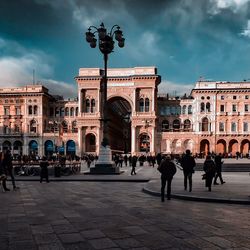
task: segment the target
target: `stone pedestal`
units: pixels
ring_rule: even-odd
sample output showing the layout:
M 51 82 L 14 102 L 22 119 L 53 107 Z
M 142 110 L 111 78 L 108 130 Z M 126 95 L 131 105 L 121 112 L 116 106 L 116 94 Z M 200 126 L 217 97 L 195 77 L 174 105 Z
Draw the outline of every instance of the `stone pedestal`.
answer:
M 95 165 L 95 167 L 90 168 L 90 172 L 85 174 L 119 174 L 121 173 L 119 167 L 116 167 L 114 162 L 112 160 L 112 155 L 111 150 L 109 146 L 103 147 L 105 146 L 101 146 L 98 160 Z

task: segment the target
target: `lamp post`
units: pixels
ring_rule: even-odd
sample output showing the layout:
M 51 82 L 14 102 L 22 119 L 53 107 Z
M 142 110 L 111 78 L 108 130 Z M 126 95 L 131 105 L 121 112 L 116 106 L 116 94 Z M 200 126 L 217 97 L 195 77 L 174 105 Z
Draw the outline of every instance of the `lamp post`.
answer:
M 111 150 L 109 144 L 108 136 L 108 132 L 107 101 L 107 69 L 108 55 L 113 51 L 115 42 L 114 39 L 117 40 L 119 48 L 125 47 L 124 46 L 125 39 L 123 37 L 123 33 L 118 25 L 113 25 L 109 33 L 102 22 L 99 28 L 91 25 L 86 33 L 86 41 L 89 43 L 91 48 L 95 48 L 97 43 L 98 38 L 99 51 L 103 54 L 104 62 L 104 75 L 102 76 L 101 87 L 101 111 L 102 133 L 103 133 L 101 146 L 99 152 L 99 156 L 98 160 L 95 165 L 95 168 L 90 168 L 90 173 L 97 174 L 115 174 L 119 173 L 119 169 L 116 168 L 112 160 L 112 155 Z M 95 38 L 95 34 L 97 34 L 97 39 Z
M 102 107 L 101 113 L 102 117 L 103 133 L 102 146 L 106 147 L 109 143 L 108 136 L 108 128 L 107 124 L 108 120 L 107 115 L 107 67 L 108 55 L 112 52 L 113 52 L 115 41 L 114 43 L 114 38 L 118 41 L 118 45 L 120 48 L 124 47 L 124 43 L 125 39 L 123 37 L 123 33 L 118 25 L 113 25 L 109 33 L 102 22 L 99 28 L 92 26 L 91 25 L 86 33 L 86 40 L 90 45 L 91 48 L 95 48 L 97 43 L 97 39 L 95 38 L 95 34 L 97 34 L 99 49 L 103 55 L 104 57 L 104 76 L 102 77 L 101 88 L 102 103 L 101 107 Z

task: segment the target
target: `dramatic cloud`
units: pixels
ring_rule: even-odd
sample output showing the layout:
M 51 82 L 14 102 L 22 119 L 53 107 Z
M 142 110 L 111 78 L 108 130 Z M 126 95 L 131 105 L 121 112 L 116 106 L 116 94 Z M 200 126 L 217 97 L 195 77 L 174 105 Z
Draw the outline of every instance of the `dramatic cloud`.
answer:
M 0 50 L 4 56 L 0 57 L 0 67 L 1 71 L 0 78 L 0 87 L 17 86 L 22 86 L 33 83 L 33 72 L 35 69 L 35 81 L 45 85 L 55 94 L 56 93 L 64 95 L 66 97 L 74 97 L 76 94 L 76 86 L 73 87 L 67 83 L 54 80 L 50 79 L 53 75 L 53 68 L 49 65 L 53 65 L 54 61 L 51 57 L 45 54 L 44 52 L 35 50 L 28 50 L 17 43 L 13 41 L 7 40 L 0 38 Z M 17 56 L 12 56 L 8 55 L 10 51 Z
M 176 83 L 168 81 L 162 81 L 160 85 L 159 86 L 158 93 L 161 94 L 167 94 L 167 93 L 171 95 L 177 96 L 181 96 L 185 94 L 185 92 L 188 96 L 190 94 L 192 89 L 194 88 L 195 84 L 190 84 Z
M 244 29 L 242 33 L 239 33 L 242 35 L 250 38 L 250 20 L 248 20 L 246 28 Z
M 250 0 L 210 0 L 211 4 L 212 4 L 211 6 L 210 13 L 213 14 L 218 14 L 223 10 L 229 9 L 235 13 L 243 11 L 246 9 L 246 4 L 250 2 Z

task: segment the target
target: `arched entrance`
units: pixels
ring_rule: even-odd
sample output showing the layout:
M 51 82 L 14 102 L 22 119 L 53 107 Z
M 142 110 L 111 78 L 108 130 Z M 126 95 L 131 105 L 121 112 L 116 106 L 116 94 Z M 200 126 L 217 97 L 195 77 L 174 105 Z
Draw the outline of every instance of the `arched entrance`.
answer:
M 17 155 L 21 156 L 22 154 L 22 146 L 23 146 L 21 141 L 15 141 L 13 144 L 13 155 L 15 156 L 19 156 Z
M 131 152 L 131 122 L 130 117 L 132 110 L 130 103 L 125 99 L 125 98 L 117 96 L 109 99 L 107 103 L 108 105 L 108 119 L 110 120 L 108 124 L 108 128 L 109 142 L 111 149 L 114 152 L 123 153 L 127 153 Z
M 76 153 L 76 146 L 74 141 L 73 140 L 69 140 L 68 142 L 67 140 L 66 147 L 66 155 L 69 155 L 74 156 Z
M 208 140 L 207 139 L 203 139 L 200 143 L 200 153 L 204 154 L 202 155 L 207 155 L 210 151 L 210 144 Z
M 52 156 L 54 149 L 54 145 L 52 141 L 51 140 L 47 140 L 44 145 L 44 151 L 46 156 Z
M 244 139 L 241 143 L 241 150 L 240 150 L 243 155 L 249 154 L 250 146 L 250 141 L 246 139 Z
M 38 154 L 38 143 L 34 140 L 33 140 L 29 142 L 29 154 L 34 156 Z
M 91 133 L 86 135 L 85 143 L 86 147 L 85 152 L 88 152 L 86 153 L 90 152 L 92 153 L 96 151 L 96 138 L 94 134 Z
M 7 150 L 11 150 L 11 143 L 8 141 L 4 141 L 2 145 L 3 152 L 6 152 Z
M 224 154 L 226 153 L 226 141 L 222 139 L 221 139 L 217 141 L 216 148 L 216 153 L 219 154 L 219 153 Z
M 188 139 L 184 141 L 184 150 L 182 151 L 186 151 L 188 148 L 192 153 L 193 151 L 194 144 L 193 140 L 189 139 Z
M 234 139 L 229 142 L 229 146 L 228 153 L 231 153 L 233 157 L 234 155 L 235 157 L 237 150 L 238 152 L 238 141 Z
M 146 153 L 150 152 L 150 138 L 148 134 L 144 133 L 140 135 L 139 138 L 139 151 L 142 152 L 146 152 Z

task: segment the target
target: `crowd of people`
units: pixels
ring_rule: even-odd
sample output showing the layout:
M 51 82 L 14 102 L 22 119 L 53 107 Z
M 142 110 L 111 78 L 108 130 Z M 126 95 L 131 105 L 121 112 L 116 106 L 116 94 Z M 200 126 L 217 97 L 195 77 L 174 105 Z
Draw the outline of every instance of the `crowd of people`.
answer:
M 164 202 L 166 184 L 167 186 L 167 198 L 171 199 L 171 185 L 173 177 L 176 172 L 176 164 L 180 164 L 184 177 L 184 190 L 192 191 L 193 182 L 192 177 L 195 171 L 196 164 L 195 159 L 190 150 L 186 150 L 186 153 L 178 157 L 175 155 L 163 155 L 159 152 L 156 156 L 140 154 L 142 155 L 118 154 L 113 154 L 113 160 L 117 167 L 130 166 L 131 168 L 131 175 L 136 175 L 136 171 L 137 161 L 141 167 L 146 161 L 149 166 L 155 167 L 156 164 L 161 175 L 161 198 Z M 87 154 L 81 157 L 57 155 L 44 156 L 41 158 L 35 158 L 24 156 L 18 160 L 25 163 L 34 162 L 39 162 L 41 170 L 40 173 L 40 183 L 44 179 L 49 183 L 48 170 L 49 162 L 58 162 L 61 167 L 65 166 L 65 162 L 75 160 L 77 161 L 82 160 L 86 162 L 89 169 L 93 161 L 99 160 L 96 155 Z M 209 153 L 206 157 L 203 167 L 204 172 L 203 177 L 205 181 L 205 185 L 208 189 L 208 191 L 212 191 L 212 184 L 216 185 L 220 184 L 216 181 L 219 179 L 221 184 L 225 183 L 222 177 L 222 170 L 223 158 L 222 154 L 217 154 Z M 5 152 L 0 152 L 0 178 L 2 189 L 5 191 L 10 191 L 6 184 L 7 176 L 9 175 L 12 182 L 13 190 L 18 189 L 15 182 L 13 163 L 12 164 L 13 158 L 9 150 Z

